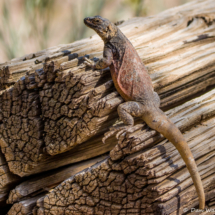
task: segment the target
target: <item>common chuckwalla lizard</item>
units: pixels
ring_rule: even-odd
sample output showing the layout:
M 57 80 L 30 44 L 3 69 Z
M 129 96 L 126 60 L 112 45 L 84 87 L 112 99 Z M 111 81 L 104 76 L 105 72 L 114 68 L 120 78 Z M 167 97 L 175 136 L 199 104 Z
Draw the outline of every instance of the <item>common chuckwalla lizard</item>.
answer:
M 205 195 L 201 179 L 194 159 L 191 151 L 185 139 L 179 130 L 167 117 L 159 107 L 160 101 L 158 94 L 154 90 L 150 77 L 146 68 L 142 62 L 135 49 L 130 42 L 120 30 L 118 27 L 108 20 L 99 16 L 89 17 L 84 19 L 85 25 L 96 31 L 96 32 L 104 42 L 103 58 L 96 62 L 96 63 L 86 58 L 85 59 L 85 64 L 95 69 L 102 69 L 109 67 L 115 87 L 125 101 L 125 103 L 120 104 L 117 109 L 119 116 L 125 125 L 123 127 L 119 127 L 117 136 L 124 131 L 134 125 L 134 121 L 133 117 L 141 117 L 146 122 L 148 126 L 160 133 L 171 142 L 172 142 L 179 152 L 185 163 L 189 171 L 195 186 L 199 199 L 199 208 L 204 210 L 205 204 Z M 103 141 L 110 136 L 117 132 L 114 129 L 104 135 Z

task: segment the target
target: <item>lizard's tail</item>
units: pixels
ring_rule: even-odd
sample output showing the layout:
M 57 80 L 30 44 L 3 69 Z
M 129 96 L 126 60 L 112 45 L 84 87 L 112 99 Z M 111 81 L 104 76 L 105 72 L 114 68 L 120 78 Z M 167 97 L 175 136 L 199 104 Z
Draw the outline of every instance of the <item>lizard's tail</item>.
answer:
M 199 208 L 204 210 L 205 206 L 205 196 L 203 187 L 200 175 L 199 174 L 196 163 L 194 159 L 191 151 L 187 143 L 182 134 L 179 130 L 167 117 L 160 109 L 156 108 L 155 110 L 151 111 L 143 116 L 144 121 L 148 124 L 148 126 L 157 131 L 160 133 L 171 142 L 173 143 L 173 144 L 179 152 L 185 163 L 189 171 L 195 186 L 199 199 Z

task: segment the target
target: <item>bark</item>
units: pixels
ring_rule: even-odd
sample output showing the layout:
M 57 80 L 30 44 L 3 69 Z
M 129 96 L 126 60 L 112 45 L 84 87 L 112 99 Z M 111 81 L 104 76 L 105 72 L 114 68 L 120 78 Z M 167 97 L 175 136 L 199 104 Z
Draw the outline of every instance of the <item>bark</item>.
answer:
M 11 189 L 7 202 L 13 205 L 8 214 L 127 214 L 184 214 L 183 208 L 191 209 L 198 206 L 198 199 L 192 181 L 183 161 L 174 146 L 155 131 L 147 127 L 143 122 L 136 120 L 135 125 L 132 129 L 120 135 L 118 140 L 114 137 L 109 138 L 104 146 L 101 142 L 104 132 L 108 131 L 110 126 L 120 124 L 116 110 L 123 101 L 115 89 L 110 75 L 109 68 L 103 70 L 95 71 L 85 67 L 83 63 L 84 56 L 95 59 L 102 56 L 103 44 L 99 36 L 95 35 L 89 38 L 65 45 L 61 45 L 15 59 L 0 65 L 0 80 L 1 84 L 0 101 L 0 146 L 3 154 L 0 154 L 0 180 L 2 180 L 2 195 L 0 199 L 5 204 L 6 197 Z M 198 0 L 163 12 L 153 17 L 139 18 L 134 18 L 124 22 L 119 26 L 122 31 L 132 42 L 149 71 L 155 90 L 159 93 L 161 100 L 161 107 L 183 133 L 190 147 L 198 166 L 206 194 L 207 206 L 213 207 L 215 196 L 214 188 L 215 184 L 214 170 L 215 160 L 215 113 L 214 109 L 215 101 L 215 33 L 215 5 L 213 0 Z M 110 157 L 103 155 L 110 151 Z

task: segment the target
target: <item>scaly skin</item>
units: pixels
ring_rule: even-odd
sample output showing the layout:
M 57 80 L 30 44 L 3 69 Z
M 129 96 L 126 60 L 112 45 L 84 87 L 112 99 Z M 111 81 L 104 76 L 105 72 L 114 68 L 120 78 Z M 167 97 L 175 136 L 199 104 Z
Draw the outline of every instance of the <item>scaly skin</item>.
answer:
M 103 141 L 115 133 L 118 132 L 117 136 L 134 125 L 133 117 L 140 117 L 146 122 L 148 126 L 160 133 L 171 142 L 172 142 L 179 152 L 185 163 L 189 171 L 195 186 L 199 199 L 199 209 L 205 209 L 205 195 L 200 175 L 199 175 L 197 167 L 191 151 L 183 136 L 179 130 L 166 116 L 159 107 L 160 101 L 158 94 L 154 91 L 152 83 L 147 71 L 136 51 L 130 42 L 116 26 L 108 20 L 99 16 L 89 17 L 84 19 L 84 23 L 89 27 L 96 31 L 99 36 L 101 37 L 104 42 L 103 58 L 96 63 L 86 58 L 85 59 L 85 64 L 95 69 L 103 69 L 110 66 L 111 75 L 115 86 L 117 90 L 126 102 L 118 106 L 118 113 L 125 126 L 120 126 L 116 128 L 112 128 L 110 132 L 106 133 Z

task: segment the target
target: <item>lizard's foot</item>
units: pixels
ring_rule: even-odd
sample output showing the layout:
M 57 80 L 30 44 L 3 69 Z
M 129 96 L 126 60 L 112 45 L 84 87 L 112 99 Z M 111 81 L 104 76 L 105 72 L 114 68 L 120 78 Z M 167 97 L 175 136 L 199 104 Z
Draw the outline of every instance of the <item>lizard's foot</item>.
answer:
M 124 125 L 118 125 L 120 126 L 115 126 L 110 128 L 110 131 L 109 131 L 105 133 L 103 138 L 102 141 L 104 144 L 106 140 L 107 139 L 112 136 L 116 133 L 117 133 L 116 136 L 117 140 L 121 134 L 127 131 L 128 132 L 133 132 L 131 131 L 133 126 L 131 125 L 126 126 Z
M 95 67 L 95 62 L 85 57 L 84 58 L 85 61 L 84 62 L 85 65 L 90 67 L 94 69 Z

